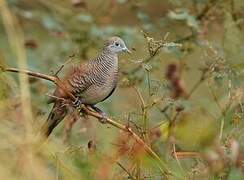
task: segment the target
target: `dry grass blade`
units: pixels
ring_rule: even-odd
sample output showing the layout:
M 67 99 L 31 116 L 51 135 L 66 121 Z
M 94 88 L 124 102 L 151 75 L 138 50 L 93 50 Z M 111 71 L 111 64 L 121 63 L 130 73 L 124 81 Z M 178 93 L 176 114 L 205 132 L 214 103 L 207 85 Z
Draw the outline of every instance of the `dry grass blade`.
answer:
M 169 175 L 173 175 L 172 174 L 166 166 L 166 165 L 152 149 L 139 137 L 136 133 L 132 131 L 132 129 L 127 127 L 127 126 L 117 122 L 110 118 L 106 118 L 106 123 L 111 125 L 117 128 L 129 133 L 132 138 L 139 144 L 143 147 L 143 148 L 148 154 L 152 159 L 154 159 L 156 164 L 164 176 L 168 177 Z M 6 72 L 13 72 L 20 73 L 35 77 L 40 79 L 44 79 L 50 81 L 54 83 L 61 88 L 67 93 L 71 100 L 75 100 L 76 99 L 74 95 L 71 93 L 67 91 L 63 84 L 58 77 L 47 75 L 40 73 L 35 72 L 26 70 L 21 70 L 14 68 L 1 68 Z M 91 107 L 87 106 L 82 106 L 81 109 L 83 111 L 88 115 L 95 117 L 99 119 L 103 118 L 104 117 L 100 114 L 92 110 Z

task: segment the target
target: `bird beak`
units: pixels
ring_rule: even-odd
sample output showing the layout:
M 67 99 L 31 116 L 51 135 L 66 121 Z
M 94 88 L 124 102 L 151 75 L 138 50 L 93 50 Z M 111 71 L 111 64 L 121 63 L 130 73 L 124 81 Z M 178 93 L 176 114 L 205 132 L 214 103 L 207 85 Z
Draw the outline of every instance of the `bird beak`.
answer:
M 124 50 L 123 51 L 128 53 L 131 54 L 133 53 L 126 47 L 122 49 Z

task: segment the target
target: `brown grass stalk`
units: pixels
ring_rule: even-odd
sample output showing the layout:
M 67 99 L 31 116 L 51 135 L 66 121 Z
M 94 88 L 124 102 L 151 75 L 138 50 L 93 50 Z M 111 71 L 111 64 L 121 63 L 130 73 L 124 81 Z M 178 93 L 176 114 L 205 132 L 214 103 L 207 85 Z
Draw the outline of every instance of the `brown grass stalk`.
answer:
M 140 138 L 131 128 L 127 126 L 117 122 L 110 118 L 106 118 L 106 124 L 109 124 L 113 126 L 130 134 L 130 135 L 137 143 L 143 147 L 143 148 L 147 153 L 155 162 L 157 166 L 165 177 L 168 177 L 169 175 L 173 175 L 171 171 L 167 168 L 165 162 L 163 162 L 157 154 Z M 0 70 L 1 69 L 5 72 L 12 72 L 24 74 L 31 76 L 38 79 L 44 79 L 52 82 L 65 91 L 71 100 L 76 100 L 75 96 L 71 93 L 67 91 L 67 88 L 66 88 L 58 77 L 54 75 L 54 76 L 44 74 L 27 70 L 21 70 L 14 68 L 5 68 L 0 66 Z M 95 118 L 99 119 L 103 118 L 103 116 L 97 112 L 93 111 L 89 106 L 82 106 L 81 109 L 84 112 L 88 115 L 95 117 Z

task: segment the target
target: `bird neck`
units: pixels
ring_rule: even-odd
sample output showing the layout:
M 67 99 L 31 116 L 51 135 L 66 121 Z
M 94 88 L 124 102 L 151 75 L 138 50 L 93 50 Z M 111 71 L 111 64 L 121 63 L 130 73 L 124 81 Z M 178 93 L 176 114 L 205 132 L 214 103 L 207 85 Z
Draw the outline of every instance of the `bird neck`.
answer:
M 102 53 L 97 57 L 95 61 L 96 61 L 107 64 L 112 64 L 116 65 L 118 64 L 117 60 L 118 62 L 118 57 L 117 53 L 114 53 L 107 49 L 103 49 Z
M 117 53 L 110 50 L 109 48 L 105 47 L 104 46 L 102 53 L 103 54 L 105 54 L 116 57 L 119 55 Z

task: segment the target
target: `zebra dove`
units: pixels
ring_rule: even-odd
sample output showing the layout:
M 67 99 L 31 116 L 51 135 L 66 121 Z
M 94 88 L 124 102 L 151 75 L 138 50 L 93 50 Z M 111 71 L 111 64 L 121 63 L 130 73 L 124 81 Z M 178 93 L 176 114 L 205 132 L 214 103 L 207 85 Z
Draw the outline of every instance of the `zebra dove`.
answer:
M 102 114 L 104 118 L 106 117 L 105 113 L 94 105 L 108 98 L 113 92 L 115 90 L 118 79 L 118 54 L 125 52 L 131 53 L 126 46 L 124 42 L 121 38 L 117 37 L 111 37 L 105 42 L 103 50 L 100 55 L 84 64 L 81 64 L 80 66 L 72 68 L 62 81 L 67 90 L 73 94 L 77 99 L 73 103 L 74 108 L 82 104 L 89 105 L 96 111 Z M 55 98 L 51 98 L 49 101 L 50 103 L 54 103 L 53 107 L 49 115 L 47 120 L 43 126 L 42 131 L 43 134 L 48 137 L 53 130 L 64 118 L 69 112 L 69 109 L 62 99 L 70 100 L 68 96 L 62 89 L 57 87 L 54 93 Z

